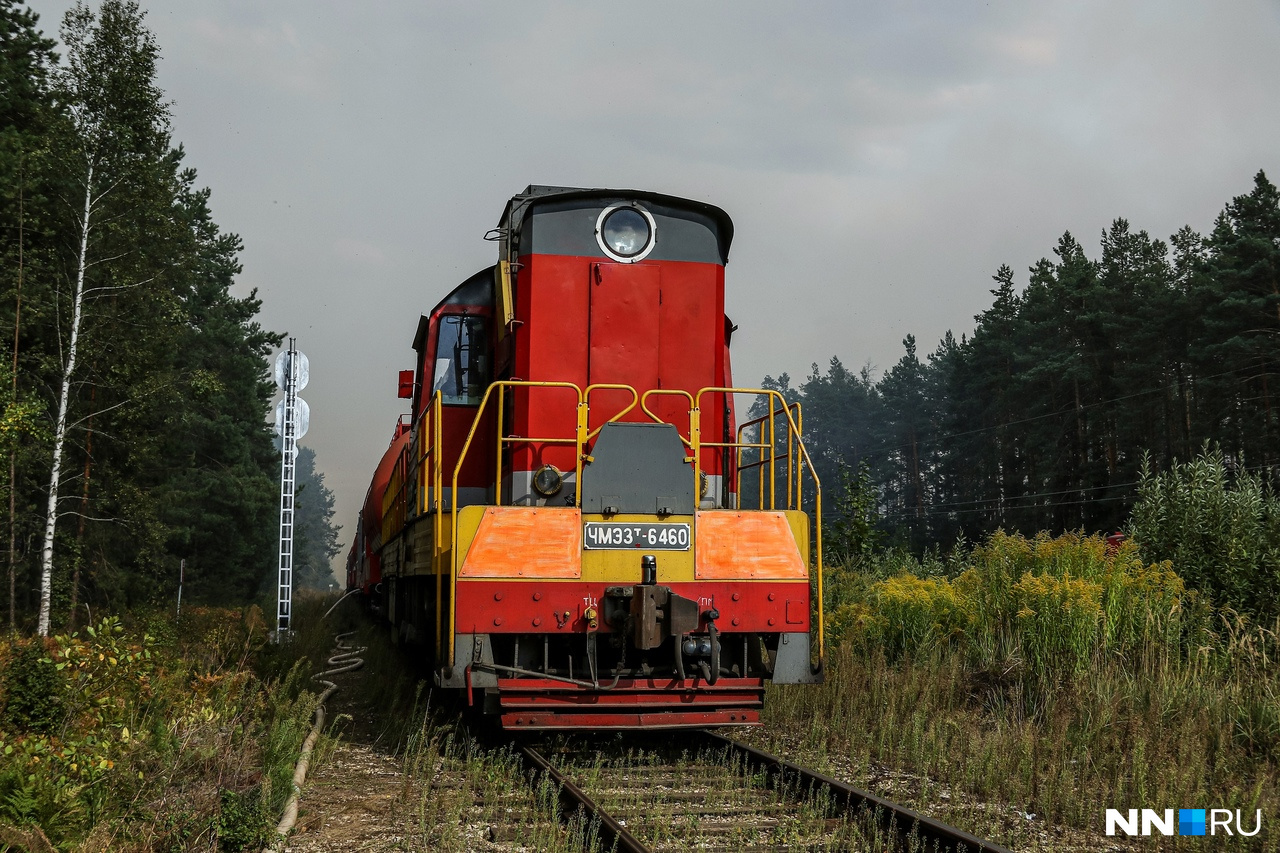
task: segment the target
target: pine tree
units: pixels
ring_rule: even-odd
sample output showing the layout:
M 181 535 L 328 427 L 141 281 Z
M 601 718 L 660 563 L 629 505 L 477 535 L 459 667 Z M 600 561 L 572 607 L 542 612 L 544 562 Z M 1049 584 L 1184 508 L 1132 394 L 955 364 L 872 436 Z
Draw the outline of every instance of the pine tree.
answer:
M 1280 333 L 1280 193 L 1261 170 L 1255 177 L 1253 192 L 1234 198 L 1219 217 L 1208 241 L 1207 275 L 1201 278 L 1195 297 L 1201 324 L 1193 344 L 1193 356 L 1202 374 L 1200 402 L 1208 438 L 1237 453 L 1243 453 L 1248 463 L 1270 465 L 1276 463 L 1277 414 L 1277 370 L 1280 366 L 1280 350 L 1276 342 Z
M 239 268 L 240 237 L 220 232 L 209 209 L 210 190 L 195 190 L 196 173 L 188 168 L 180 173 L 173 215 L 187 241 L 182 248 L 186 258 L 172 279 L 181 317 L 170 353 L 173 393 L 158 396 L 165 404 L 152 409 L 160 439 L 142 460 L 133 451 L 117 463 L 122 481 L 145 486 L 135 501 L 139 510 L 154 518 L 157 539 L 156 552 L 148 558 L 126 554 L 120 562 L 129 569 L 102 580 L 140 597 L 148 586 L 168 589 L 178 560 L 186 560 L 192 596 L 221 604 L 251 599 L 268 572 L 278 518 L 278 462 L 264 418 L 274 387 L 266 375 L 266 356 L 280 343 L 280 336 L 263 330 L 254 319 L 261 305 L 255 293 L 240 300 L 229 292 Z
M 885 486 L 884 498 L 888 515 L 899 519 L 913 546 L 922 546 L 925 531 L 927 479 L 932 479 L 932 461 L 935 421 L 932 415 L 924 367 L 917 356 L 916 341 L 912 334 L 903 339 L 905 354 L 877 385 L 885 414 L 885 448 L 881 468 Z
M 975 538 L 990 522 L 996 526 L 1009 525 L 1008 504 L 1021 490 L 1021 432 L 1013 425 L 1024 418 L 1026 401 L 1020 392 L 1022 347 L 1027 336 L 1023 328 L 1022 301 L 1015 288 L 1013 269 L 1003 264 L 992 278 L 997 285 L 991 292 L 994 298 L 992 307 L 975 318 L 977 325 L 970 339 L 963 339 L 951 361 L 948 428 L 944 441 L 955 484 L 953 503 L 962 526 Z

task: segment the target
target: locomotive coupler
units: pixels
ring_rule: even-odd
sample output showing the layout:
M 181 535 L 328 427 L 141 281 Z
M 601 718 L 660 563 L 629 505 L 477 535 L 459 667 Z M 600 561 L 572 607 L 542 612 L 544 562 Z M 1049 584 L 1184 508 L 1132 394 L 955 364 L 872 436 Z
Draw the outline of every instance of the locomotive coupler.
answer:
M 641 584 L 632 588 L 629 611 L 633 643 L 638 649 L 647 650 L 660 647 L 667 638 L 675 638 L 678 647 L 682 635 L 698 630 L 699 611 L 697 602 L 674 593 L 669 587 Z

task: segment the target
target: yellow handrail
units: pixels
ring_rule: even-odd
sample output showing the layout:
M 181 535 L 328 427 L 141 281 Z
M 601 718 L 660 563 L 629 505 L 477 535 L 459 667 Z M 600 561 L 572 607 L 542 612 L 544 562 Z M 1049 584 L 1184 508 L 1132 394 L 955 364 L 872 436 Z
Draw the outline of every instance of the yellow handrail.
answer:
M 429 495 L 428 506 L 434 508 L 432 570 L 436 580 L 436 662 L 440 660 L 440 653 L 443 642 L 442 609 L 442 552 L 441 540 L 443 529 L 442 506 L 442 431 L 441 427 L 442 413 L 442 390 L 437 390 L 433 395 L 429 408 L 429 418 L 425 428 L 431 435 L 434 452 L 431 468 L 431 491 Z
M 603 429 L 588 430 L 589 396 L 592 390 L 629 390 L 633 396 L 631 404 L 612 416 L 606 423 L 615 422 L 638 407 L 654 422 L 665 423 L 646 404 L 651 395 L 680 395 L 689 402 L 690 437 L 680 439 L 689 449 L 693 467 L 695 496 L 701 493 L 701 448 L 734 448 L 737 452 L 738 471 L 770 464 L 769 508 L 776 508 L 776 418 L 784 415 L 787 423 L 787 505 L 800 509 L 802 471 L 807 470 L 814 483 L 817 608 L 817 650 L 820 663 L 825 657 L 824 579 L 823 574 L 821 484 L 800 433 L 802 414 L 799 404 L 787 402 L 779 392 L 765 389 L 722 387 L 705 387 L 695 394 L 679 389 L 652 389 L 639 395 L 632 386 L 607 384 L 590 385 L 584 389 L 573 383 L 507 380 L 491 383 L 479 404 L 453 470 L 451 486 L 450 598 L 447 666 L 452 666 L 456 655 L 456 597 L 458 576 L 464 556 L 459 546 L 459 513 L 458 484 L 462 469 L 491 397 L 497 393 L 496 465 L 494 503 L 501 505 L 502 450 L 506 445 L 518 443 L 575 444 L 575 506 L 581 506 L 583 468 L 585 445 Z M 504 436 L 505 391 L 516 388 L 569 388 L 576 392 L 576 422 L 574 438 Z M 762 394 L 769 400 L 769 415 L 745 423 L 739 428 L 736 441 L 701 441 L 701 401 L 705 394 Z M 441 547 L 443 496 L 440 452 L 434 454 L 436 524 L 432 571 L 436 574 L 437 661 L 442 647 L 443 552 Z M 745 428 L 769 420 L 769 443 L 741 441 Z M 431 403 L 435 448 L 441 447 L 441 394 L 437 391 Z M 743 449 L 759 449 L 760 460 L 745 466 L 740 463 Z M 762 472 L 760 506 L 764 507 L 763 478 Z M 793 451 L 804 465 L 793 464 Z M 767 460 L 763 451 L 766 446 L 770 449 Z M 423 460 L 432 456 L 429 450 Z
M 700 390 L 695 397 L 693 416 L 695 422 L 700 418 L 701 398 L 708 393 L 767 395 L 770 402 L 770 420 L 780 414 L 786 417 L 790 436 L 795 435 L 799 454 L 809 472 L 815 486 L 815 528 L 817 605 L 818 625 L 818 660 L 823 662 L 825 654 L 824 585 L 822 551 L 822 509 L 820 481 L 807 450 L 804 445 L 796 420 L 791 417 L 790 406 L 778 391 L 763 389 L 720 387 L 708 387 Z M 700 442 L 696 427 L 693 431 L 694 480 L 695 490 L 699 488 L 701 477 L 701 462 L 699 450 L 702 446 L 713 447 L 736 446 L 732 443 Z M 781 413 L 777 412 L 773 407 L 775 398 L 781 405 Z M 774 437 L 771 428 L 771 444 Z M 771 478 L 771 491 L 774 486 Z
M 756 442 L 743 441 L 743 435 L 746 430 L 777 418 L 781 412 L 774 412 L 770 415 L 763 415 L 740 424 L 737 431 L 736 454 L 735 460 L 738 473 L 775 464 L 776 456 L 771 445 L 763 441 L 763 435 L 758 436 Z M 787 505 L 799 508 L 802 504 L 802 477 L 803 469 L 795 465 L 794 450 L 796 443 L 802 440 L 802 433 L 794 434 L 788 429 L 786 458 L 787 464 Z M 800 402 L 792 402 L 786 408 L 795 412 L 795 420 L 799 430 L 803 430 L 802 409 Z M 760 451 L 758 460 L 746 464 L 742 464 L 742 450 L 755 449 Z M 763 493 L 763 473 L 759 480 L 759 506 L 763 508 L 764 502 Z M 741 482 L 739 481 L 737 507 L 741 508 Z M 767 459 L 763 452 L 768 447 L 771 451 Z M 775 496 L 770 494 L 771 505 L 775 502 Z M 772 399 L 769 405 L 772 411 Z
M 691 417 L 695 403 L 694 396 L 690 393 L 681 389 L 650 389 L 641 396 L 640 408 L 652 420 L 657 423 L 667 423 L 646 407 L 645 402 L 651 396 L 669 395 L 682 396 L 688 399 Z M 680 435 L 680 440 L 688 447 L 692 447 L 692 441 Z
M 603 383 L 598 383 L 587 386 L 583 391 L 583 403 L 589 406 L 589 398 L 592 390 L 620 390 L 629 391 L 632 396 L 631 403 L 621 410 L 610 417 L 605 423 L 588 433 L 586 437 L 588 441 L 598 435 L 606 424 L 616 422 L 636 408 L 640 401 L 639 395 L 636 389 L 630 385 Z
M 495 389 L 499 391 L 497 432 L 498 479 L 495 488 L 495 503 L 501 504 L 501 451 L 504 440 L 503 432 L 504 394 L 505 388 L 563 388 L 575 390 L 577 398 L 577 426 L 575 439 L 520 437 L 509 437 L 517 441 L 536 443 L 576 443 L 575 464 L 575 505 L 580 504 L 581 490 L 582 446 L 585 442 L 586 428 L 586 409 L 583 391 L 576 384 L 565 382 L 538 382 L 519 380 L 500 380 L 489 385 L 480 403 L 454 469 L 451 484 L 451 559 L 448 667 L 452 666 L 455 659 L 456 615 L 456 597 L 457 579 L 462 559 L 459 546 L 459 518 L 458 481 L 460 473 L 489 401 Z

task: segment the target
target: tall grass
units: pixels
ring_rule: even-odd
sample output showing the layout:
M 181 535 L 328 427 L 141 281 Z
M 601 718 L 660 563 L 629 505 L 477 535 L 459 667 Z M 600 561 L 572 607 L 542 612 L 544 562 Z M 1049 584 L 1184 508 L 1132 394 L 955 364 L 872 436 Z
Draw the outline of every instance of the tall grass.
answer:
M 880 580 L 836 575 L 831 621 L 832 637 L 864 649 L 877 648 L 892 657 L 929 650 L 953 648 L 963 651 L 974 667 L 1010 671 L 1047 681 L 1097 668 L 1112 659 L 1146 667 L 1202 647 L 1211 637 L 1212 611 L 1198 594 L 1187 589 L 1169 563 L 1145 564 L 1132 541 L 1110 548 L 1102 538 L 1069 533 L 1055 538 L 1042 534 L 1033 539 L 998 532 L 963 559 L 949 558 L 954 577 L 928 576 L 928 565 L 897 562 L 898 574 Z
M 887 766 L 956 791 L 946 802 L 930 798 L 928 781 L 918 785 L 921 805 L 1019 849 L 1039 845 L 1044 822 L 1079 831 L 1084 839 L 1102 837 L 1104 808 L 1259 808 L 1272 815 L 1280 801 L 1280 693 L 1278 625 L 1258 625 L 1239 613 L 1212 609 L 1205 597 L 1187 588 L 1168 562 L 1145 563 L 1132 543 L 1110 550 L 1101 538 L 1072 535 L 1028 539 L 1000 533 L 947 566 L 914 564 L 915 572 L 880 573 L 843 574 L 834 590 L 833 645 L 827 682 L 819 688 L 772 687 L 765 708 L 768 736 L 774 743 L 872 776 Z M 1266 849 L 1278 849 L 1275 837 L 1257 840 Z

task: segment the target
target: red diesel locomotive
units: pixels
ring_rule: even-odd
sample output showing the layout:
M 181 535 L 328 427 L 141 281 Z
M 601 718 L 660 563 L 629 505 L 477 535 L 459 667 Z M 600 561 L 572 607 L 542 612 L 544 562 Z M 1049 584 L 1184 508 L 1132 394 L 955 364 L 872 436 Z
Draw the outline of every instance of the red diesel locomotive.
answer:
M 417 369 L 400 373 L 401 395 L 412 401 L 373 477 L 348 563 L 348 586 L 361 589 L 404 638 L 430 654 L 437 685 L 460 690 L 508 728 L 660 728 L 757 724 L 766 682 L 818 682 L 822 678 L 821 494 L 800 436 L 800 412 L 772 391 L 733 388 L 728 347 L 733 327 L 724 313 L 724 271 L 733 229 L 729 216 L 715 206 L 649 192 L 531 186 L 508 202 L 498 227 L 486 237 L 498 243 L 498 263 L 465 280 L 419 321 L 414 342 Z M 768 414 L 743 424 L 735 423 L 735 393 L 768 398 Z M 818 517 L 813 527 L 801 504 L 807 488 Z

